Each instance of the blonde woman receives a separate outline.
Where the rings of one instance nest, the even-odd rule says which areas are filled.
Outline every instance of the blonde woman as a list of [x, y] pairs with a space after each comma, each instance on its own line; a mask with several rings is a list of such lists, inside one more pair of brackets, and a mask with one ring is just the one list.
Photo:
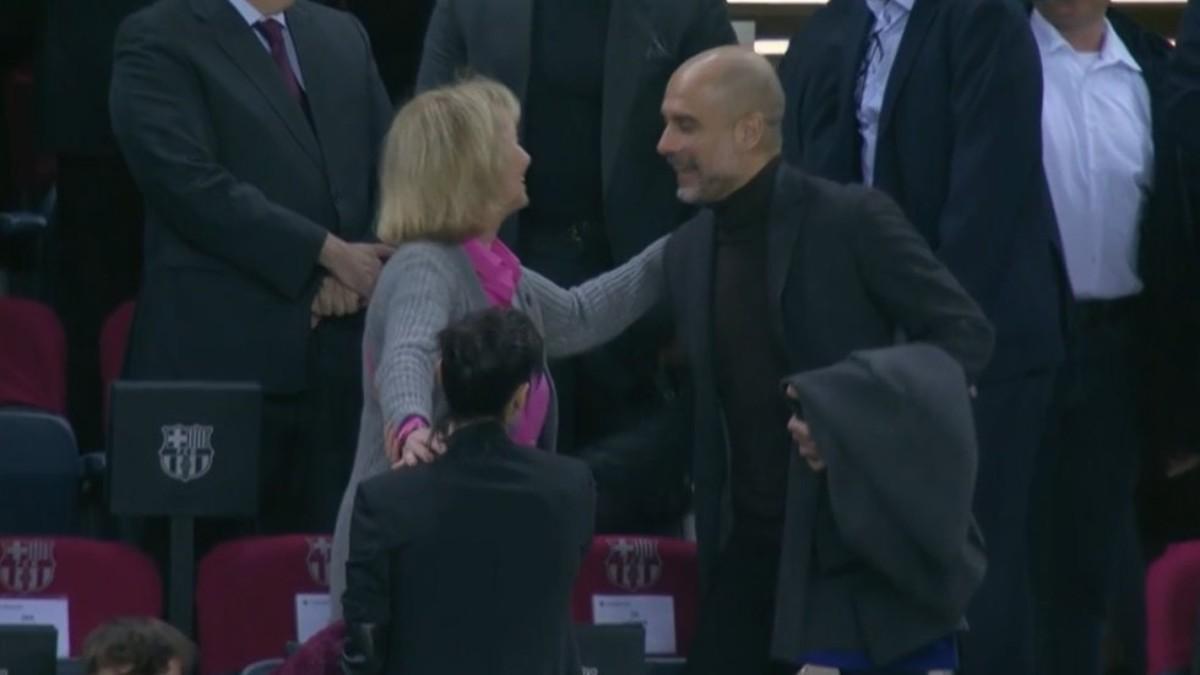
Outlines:
[[[386, 138], [381, 170], [381, 201], [377, 232], [382, 241], [398, 247], [381, 274], [368, 309], [364, 339], [364, 407], [354, 468], [342, 503], [335, 532], [331, 578], [334, 618], [340, 618], [351, 510], [358, 482], [393, 467], [433, 460], [443, 450], [431, 428], [445, 415], [445, 400], [436, 381], [436, 336], [447, 325], [473, 312], [493, 306], [514, 307], [527, 313], [544, 336], [547, 359], [580, 353], [612, 339], [651, 308], [663, 296], [662, 239], [624, 265], [578, 287], [566, 291], [525, 267], [497, 236], [505, 217], [527, 205], [524, 175], [531, 160], [516, 140], [520, 105], [508, 88], [489, 80], [477, 79], [421, 93], [399, 111]], [[532, 381], [527, 405], [508, 430], [515, 443], [554, 450], [557, 418], [553, 384], [546, 369]]]

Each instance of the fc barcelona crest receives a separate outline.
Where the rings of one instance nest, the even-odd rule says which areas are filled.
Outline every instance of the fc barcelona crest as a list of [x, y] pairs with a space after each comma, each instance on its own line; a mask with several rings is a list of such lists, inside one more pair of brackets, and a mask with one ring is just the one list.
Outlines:
[[0, 591], [18, 594], [29, 594], [41, 592], [50, 586], [54, 580], [56, 565], [53, 553], [54, 542], [50, 540], [5, 540], [0, 546]]
[[658, 582], [662, 575], [663, 563], [657, 549], [657, 542], [650, 539], [633, 539], [619, 538], [609, 541], [609, 551], [604, 564], [607, 578], [610, 583], [627, 591], [634, 592], [652, 587]]
[[309, 551], [306, 559], [306, 563], [311, 579], [320, 586], [328, 587], [329, 583], [328, 573], [331, 563], [332, 542], [328, 537], [316, 537], [307, 539]]
[[210, 470], [214, 460], [215, 452], [211, 444], [213, 429], [211, 425], [196, 425], [174, 424], [161, 427], [163, 441], [159, 453], [161, 468], [167, 476], [184, 483], [203, 478]]

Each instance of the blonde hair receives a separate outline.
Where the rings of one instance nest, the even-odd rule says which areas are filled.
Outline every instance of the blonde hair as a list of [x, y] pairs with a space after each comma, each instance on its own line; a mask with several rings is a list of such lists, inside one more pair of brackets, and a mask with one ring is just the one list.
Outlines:
[[477, 235], [487, 212], [500, 197], [506, 160], [503, 143], [505, 131], [519, 119], [520, 105], [511, 91], [500, 83], [484, 78], [474, 78], [427, 91], [417, 96], [398, 111], [385, 140], [380, 170], [380, 205], [376, 231], [382, 242], [397, 244], [418, 240], [460, 242]]

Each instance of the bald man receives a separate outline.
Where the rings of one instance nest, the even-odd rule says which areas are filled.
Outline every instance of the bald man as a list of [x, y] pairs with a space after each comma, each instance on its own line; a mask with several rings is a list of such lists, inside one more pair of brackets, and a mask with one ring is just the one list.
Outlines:
[[846, 551], [829, 519], [821, 456], [802, 420], [792, 417], [778, 383], [787, 376], [837, 363], [856, 350], [893, 345], [898, 326], [911, 339], [944, 348], [973, 377], [987, 365], [992, 339], [990, 324], [888, 197], [869, 188], [840, 186], [780, 165], [783, 92], [772, 68], [763, 58], [740, 48], [719, 48], [688, 60], [671, 78], [661, 109], [667, 125], [657, 147], [676, 172], [678, 198], [703, 208], [671, 238], [665, 253], [670, 303], [695, 384], [695, 504], [703, 581], [701, 616], [688, 670], [693, 674], [794, 673], [798, 666], [823, 663], [830, 649], [865, 661], [837, 662], [848, 669], [871, 671], [870, 655], [883, 665], [918, 650], [946, 649], [958, 619], [934, 619], [865, 588], [873, 578], [870, 565]]

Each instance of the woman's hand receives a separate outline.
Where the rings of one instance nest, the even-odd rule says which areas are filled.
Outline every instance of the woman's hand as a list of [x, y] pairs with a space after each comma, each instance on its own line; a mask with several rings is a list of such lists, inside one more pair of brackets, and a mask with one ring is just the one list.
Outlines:
[[412, 431], [401, 439], [400, 435], [393, 433], [387, 433], [385, 443], [388, 459], [393, 468], [398, 468], [432, 462], [445, 452], [445, 444], [440, 435], [434, 434], [429, 427], [420, 427]]

